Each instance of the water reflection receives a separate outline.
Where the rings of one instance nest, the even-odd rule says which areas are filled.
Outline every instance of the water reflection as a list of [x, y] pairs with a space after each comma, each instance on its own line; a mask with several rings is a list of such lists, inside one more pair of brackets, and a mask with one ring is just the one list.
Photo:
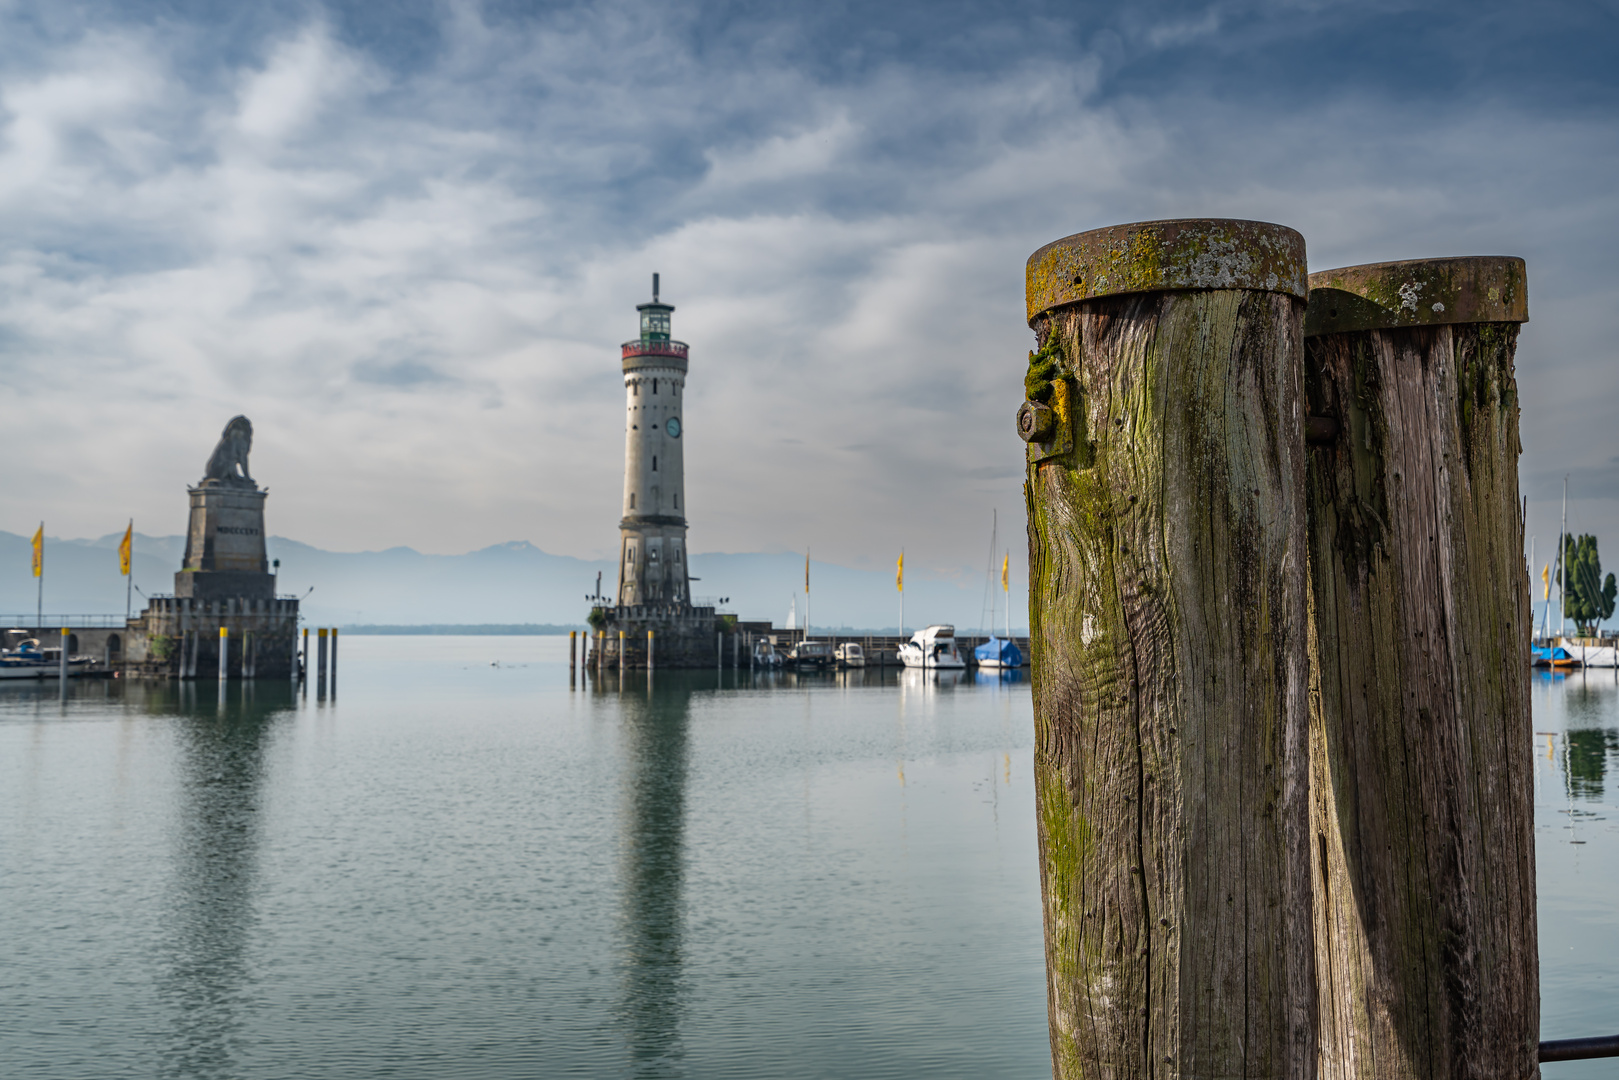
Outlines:
[[1600, 803], [1606, 797], [1606, 778], [1611, 759], [1619, 755], [1619, 729], [1612, 726], [1619, 709], [1619, 687], [1609, 673], [1600, 668], [1560, 678], [1554, 683], [1541, 676], [1543, 684], [1558, 688], [1564, 726], [1561, 771], [1568, 798]]
[[[623, 968], [618, 1018], [626, 1034], [634, 1075], [647, 1077], [683, 1075], [681, 1025], [685, 1010], [686, 981], [683, 966], [685, 842], [690, 700], [695, 690], [713, 688], [715, 673], [658, 672], [650, 681], [644, 672], [625, 675], [620, 716], [624, 768], [619, 852], [621, 895], [618, 930]], [[618, 689], [616, 677], [597, 684], [600, 689]]]
[[181, 802], [174, 834], [175, 861], [165, 921], [167, 969], [158, 981], [158, 995], [173, 1019], [162, 1057], [165, 1075], [192, 1077], [231, 1076], [243, 1055], [242, 1036], [251, 1002], [248, 945], [258, 917], [254, 901], [260, 804], [266, 744], [294, 701], [290, 682], [272, 681], [226, 685], [222, 694], [199, 693], [194, 683], [129, 686], [129, 703], [151, 714], [173, 716], [178, 725]]

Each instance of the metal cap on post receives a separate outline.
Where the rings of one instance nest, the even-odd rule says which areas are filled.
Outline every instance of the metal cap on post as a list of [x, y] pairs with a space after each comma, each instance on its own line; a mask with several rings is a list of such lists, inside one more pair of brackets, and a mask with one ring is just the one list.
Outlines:
[[1322, 886], [1315, 911], [1323, 1078], [1350, 1080], [1388, 1076], [1535, 1076], [1540, 1021], [1529, 696], [1531, 622], [1518, 483], [1519, 431], [1514, 361], [1519, 325], [1528, 319], [1525, 263], [1517, 257], [1483, 256], [1367, 264], [1313, 273], [1306, 320], [1305, 403], [1318, 436], [1310, 438], [1307, 517], [1316, 648], [1312, 821]]
[[646, 667], [648, 671], [653, 670], [654, 665], [653, 658], [654, 632], [651, 628], [646, 631], [647, 641], [647, 656]]
[[1029, 356], [1017, 428], [1026, 445], [1036, 795], [1054, 1076], [1314, 1076], [1316, 1056], [1308, 802], [1308, 687], [1300, 371], [1306, 278], [1305, 241], [1295, 230], [1264, 222], [1196, 219], [1127, 224], [1069, 236], [1035, 251], [1026, 269], [1027, 315], [1039, 348]]

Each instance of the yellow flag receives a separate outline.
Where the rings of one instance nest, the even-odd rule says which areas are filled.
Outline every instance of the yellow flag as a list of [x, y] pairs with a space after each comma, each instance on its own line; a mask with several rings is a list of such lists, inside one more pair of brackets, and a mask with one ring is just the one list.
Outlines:
[[1543, 600], [1549, 601], [1550, 584], [1549, 567], [1548, 563], [1543, 569], [1542, 579], [1545, 585], [1545, 593]]
[[903, 569], [904, 557], [902, 552], [897, 561], [897, 566], [896, 587], [898, 591], [903, 592]]
[[1003, 592], [1009, 591], [1009, 551], [1003, 556], [1003, 565], [1002, 578]]
[[127, 577], [131, 572], [132, 534], [132, 519], [119, 546], [120, 574]]
[[36, 578], [42, 576], [43, 564], [43, 522], [33, 538], [32, 573]]

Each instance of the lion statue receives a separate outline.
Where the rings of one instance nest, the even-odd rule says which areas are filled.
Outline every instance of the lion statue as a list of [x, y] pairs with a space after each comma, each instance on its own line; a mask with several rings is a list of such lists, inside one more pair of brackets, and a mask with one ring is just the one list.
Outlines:
[[254, 484], [248, 468], [248, 460], [252, 439], [252, 424], [246, 417], [240, 415], [231, 419], [226, 426], [219, 441], [208, 460], [205, 471], [204, 482], [212, 480], [227, 483]]

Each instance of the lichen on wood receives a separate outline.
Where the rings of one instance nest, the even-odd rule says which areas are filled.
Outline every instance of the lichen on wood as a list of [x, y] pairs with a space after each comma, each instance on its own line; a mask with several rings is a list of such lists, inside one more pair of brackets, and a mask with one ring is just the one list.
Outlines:
[[[1335, 443], [1310, 449], [1308, 486], [1312, 623], [1312, 845], [1323, 1077], [1389, 1080], [1536, 1076], [1539, 1020], [1528, 683], [1529, 600], [1517, 482], [1518, 414], [1513, 365], [1517, 321], [1415, 326], [1397, 313], [1383, 326], [1309, 337], [1305, 390], [1310, 414], [1337, 416], [1341, 434]], [[1388, 280], [1388, 273], [1350, 270], [1311, 276], [1335, 283], [1310, 303], [1338, 305], [1344, 282]]]
[[1030, 372], [1067, 403], [1067, 451], [1031, 453], [1026, 488], [1030, 536], [1032, 674], [1035, 694], [1037, 811], [1054, 1072], [1057, 1077], [1313, 1077], [1316, 1057], [1309, 889], [1306, 624], [1300, 367], [1303, 302], [1282, 291], [1203, 289], [1109, 295], [1036, 312], [1042, 353], [1063, 356], [1062, 367]]

